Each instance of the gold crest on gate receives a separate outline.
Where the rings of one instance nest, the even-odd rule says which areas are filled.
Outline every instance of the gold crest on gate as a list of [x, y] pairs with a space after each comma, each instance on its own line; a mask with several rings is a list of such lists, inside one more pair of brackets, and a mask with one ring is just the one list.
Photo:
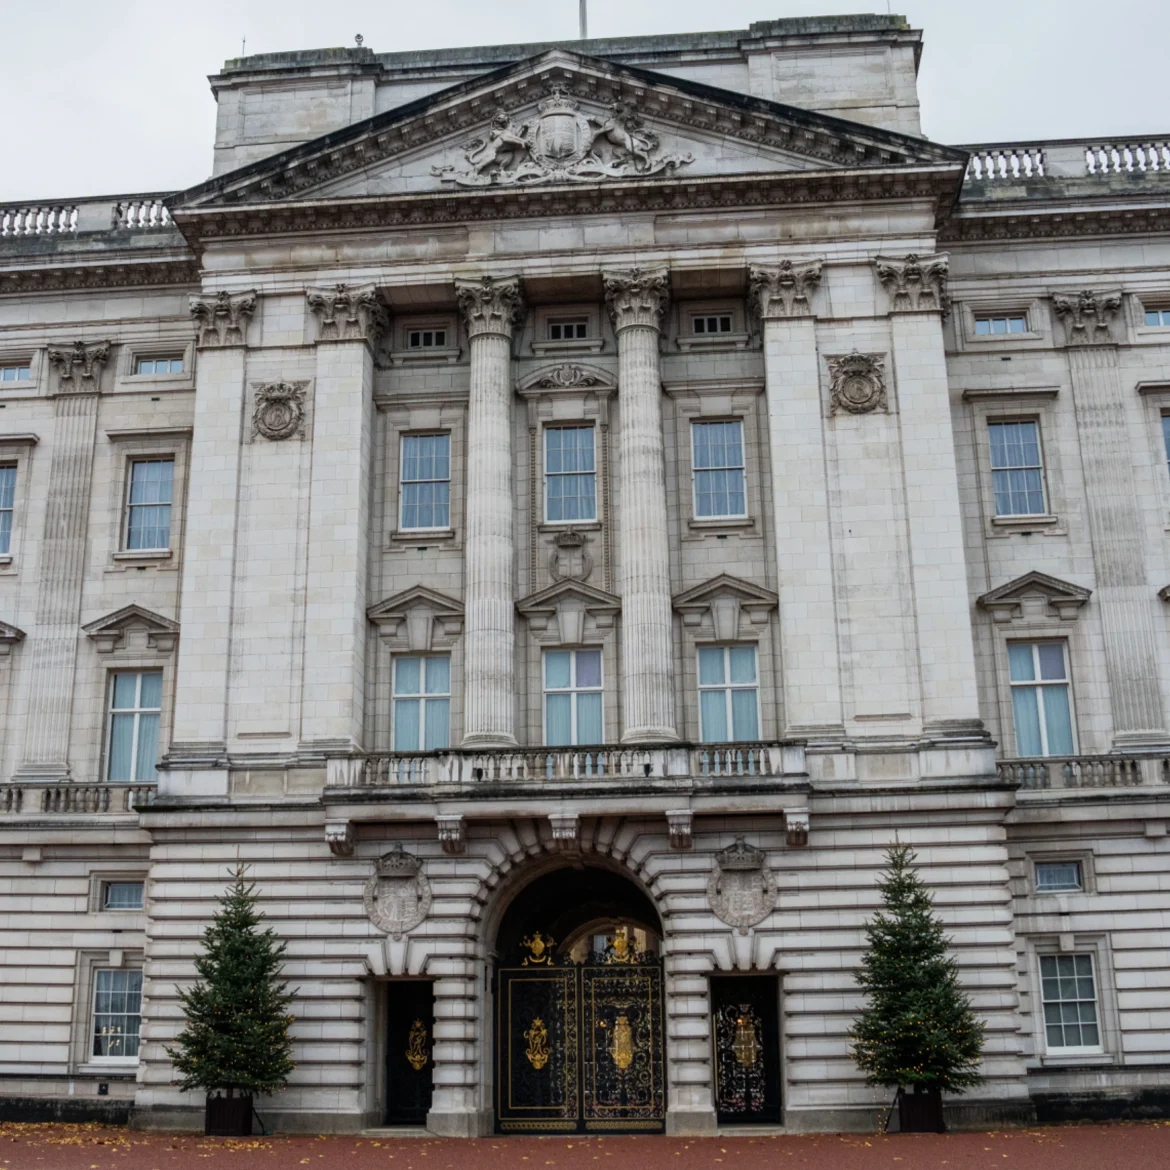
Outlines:
[[407, 1048], [405, 1054], [407, 1060], [416, 1071], [421, 1071], [428, 1061], [427, 1046], [427, 1032], [421, 1019], [416, 1019], [413, 1024], [408, 1035]]
[[535, 1017], [528, 1030], [523, 1033], [523, 1038], [529, 1043], [525, 1055], [529, 1061], [536, 1070], [542, 1070], [548, 1062], [550, 1055], [548, 1044], [548, 1032], [541, 1017]]

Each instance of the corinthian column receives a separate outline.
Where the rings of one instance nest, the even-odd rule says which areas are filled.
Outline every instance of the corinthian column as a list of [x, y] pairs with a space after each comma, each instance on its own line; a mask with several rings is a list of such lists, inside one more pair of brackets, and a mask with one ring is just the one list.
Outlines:
[[640, 743], [676, 739], [673, 693], [672, 624], [667, 513], [660, 400], [659, 329], [669, 298], [667, 270], [634, 270], [604, 274], [606, 300], [618, 339], [619, 363], [619, 460], [622, 496], [619, 549], [620, 557], [619, 591], [622, 597], [623, 742]]
[[511, 339], [524, 307], [518, 278], [497, 280], [489, 276], [476, 281], [457, 282], [457, 300], [466, 320], [470, 346], [470, 384], [468, 428], [464, 675], [464, 747], [513, 746], [514, 682], [512, 467], [510, 414], [511, 396], [510, 375]]

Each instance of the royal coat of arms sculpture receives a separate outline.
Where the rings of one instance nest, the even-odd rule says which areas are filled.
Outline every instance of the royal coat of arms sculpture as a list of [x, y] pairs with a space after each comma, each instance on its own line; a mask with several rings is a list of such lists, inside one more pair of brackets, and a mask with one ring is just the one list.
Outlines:
[[428, 914], [432, 898], [430, 885], [422, 869], [422, 861], [399, 848], [381, 857], [364, 889], [364, 908], [371, 922], [397, 940], [424, 920]]

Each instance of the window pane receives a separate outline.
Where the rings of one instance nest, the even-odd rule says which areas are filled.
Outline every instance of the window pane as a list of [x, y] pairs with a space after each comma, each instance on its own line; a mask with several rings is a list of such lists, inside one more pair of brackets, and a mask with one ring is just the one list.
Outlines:
[[421, 659], [414, 657], [397, 657], [395, 661], [394, 691], [396, 695], [417, 694], [421, 692]]
[[725, 682], [724, 665], [724, 650], [719, 647], [702, 647], [698, 649], [699, 685], [717, 685]]
[[729, 649], [730, 671], [730, 682], [735, 684], [756, 683], [756, 652], [754, 647], [734, 647]]
[[111, 1057], [134, 1057], [138, 1056], [142, 981], [142, 971], [103, 970], [96, 973], [94, 996], [94, 1036], [93, 1055]]
[[551, 651], [545, 653], [545, 687], [550, 688], [568, 688], [571, 684], [571, 653], [567, 651]]
[[1159, 326], [1161, 323], [1161, 314], [1157, 311], [1146, 310], [1145, 315], [1145, 322], [1147, 326]]
[[152, 782], [157, 779], [156, 765], [158, 753], [159, 714], [139, 714], [137, 759], [134, 779], [138, 781]]
[[427, 700], [425, 706], [425, 750], [441, 750], [450, 747], [449, 712], [450, 701], [446, 698]]
[[1045, 892], [1066, 891], [1078, 891], [1082, 888], [1081, 867], [1079, 862], [1037, 862], [1035, 868], [1037, 890]]
[[977, 318], [975, 323], [976, 325], [976, 335], [981, 336], [991, 334], [991, 323], [990, 319], [984, 318]]
[[1051, 643], [1041, 643], [1037, 645], [1037, 655], [1039, 660], [1040, 676], [1041, 680], [1064, 680], [1066, 676], [1065, 671], [1064, 648], [1063, 644], [1058, 642]]
[[450, 659], [445, 656], [437, 656], [426, 659], [426, 693], [431, 694], [450, 694]]
[[139, 707], [145, 709], [161, 709], [162, 685], [162, 672], [146, 672], [141, 675], [141, 686], [138, 703]]
[[1071, 718], [1067, 686], [1051, 686], [1039, 688], [1043, 701], [1049, 755], [1072, 755], [1074, 751], [1071, 727]]
[[599, 692], [577, 695], [577, 743], [582, 745], [597, 744], [603, 742], [602, 696]]
[[130, 499], [131, 504], [170, 503], [172, 498], [173, 461], [142, 461], [133, 463]]
[[1017, 754], [1021, 756], [1042, 756], [1042, 749], [1036, 688], [1020, 687], [1012, 689], [1012, 696]]
[[116, 709], [134, 709], [137, 705], [139, 675], [132, 673], [120, 673], [113, 676], [113, 692], [112, 707]]
[[419, 747], [421, 705], [419, 700], [396, 700], [394, 704], [393, 720], [394, 751], [418, 751]]
[[15, 466], [0, 467], [0, 509], [11, 509], [14, 505], [14, 494], [16, 471]]
[[1035, 677], [1032, 643], [1013, 643], [1008, 648], [1010, 677], [1012, 681], [1032, 681]]
[[105, 887], [104, 909], [141, 909], [143, 905], [143, 882], [108, 882]]
[[582, 650], [576, 652], [576, 686], [581, 687], [600, 687], [602, 682], [601, 673], [601, 650]]
[[726, 714], [726, 698], [724, 690], [700, 691], [701, 737], [704, 742], [727, 742], [728, 732]]
[[733, 739], [739, 741], [759, 739], [758, 728], [757, 693], [755, 689], [732, 690], [731, 697], [733, 728]]
[[132, 777], [132, 760], [134, 744], [134, 715], [114, 715], [112, 719], [108, 777], [109, 781], [130, 781]]
[[566, 694], [546, 694], [546, 744], [550, 746], [563, 746], [571, 744], [571, 711], [572, 695]]

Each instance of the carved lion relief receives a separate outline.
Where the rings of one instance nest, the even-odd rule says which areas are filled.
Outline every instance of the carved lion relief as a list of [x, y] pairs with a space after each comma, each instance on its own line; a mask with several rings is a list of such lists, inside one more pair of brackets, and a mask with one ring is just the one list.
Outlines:
[[741, 837], [734, 844], [716, 855], [716, 866], [708, 881], [708, 898], [714, 913], [720, 920], [744, 934], [770, 914], [775, 905], [776, 891], [775, 881], [766, 863], [766, 856], [762, 851], [746, 844]]
[[253, 439], [258, 434], [272, 441], [284, 440], [295, 435], [303, 439], [305, 434], [305, 382], [288, 383], [283, 381], [256, 386], [253, 406], [252, 431]]
[[430, 884], [422, 870], [422, 863], [418, 858], [403, 851], [400, 846], [379, 859], [375, 871], [367, 881], [364, 892], [364, 908], [371, 922], [397, 940], [422, 922], [428, 914], [432, 898]]
[[856, 351], [846, 356], [828, 358], [830, 378], [830, 416], [842, 411], [853, 414], [860, 414], [887, 410], [887, 399], [884, 378], [884, 359], [878, 355], [862, 354]]

